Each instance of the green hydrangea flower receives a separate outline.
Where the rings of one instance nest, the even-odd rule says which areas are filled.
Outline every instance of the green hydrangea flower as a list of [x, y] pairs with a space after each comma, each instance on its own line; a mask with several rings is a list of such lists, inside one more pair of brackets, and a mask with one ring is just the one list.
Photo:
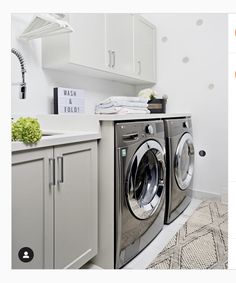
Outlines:
[[40, 128], [40, 125], [37, 119], [28, 117], [25, 118], [21, 117], [16, 122], [12, 122], [12, 140], [15, 141], [21, 141], [27, 144], [35, 143], [40, 140], [42, 136], [42, 132]]

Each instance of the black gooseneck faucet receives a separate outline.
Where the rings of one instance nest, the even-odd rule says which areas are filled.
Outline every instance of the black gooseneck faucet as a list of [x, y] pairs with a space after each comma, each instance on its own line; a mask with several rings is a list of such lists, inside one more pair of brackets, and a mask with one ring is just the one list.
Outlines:
[[16, 55], [16, 56], [19, 60], [21, 68], [22, 80], [22, 82], [20, 84], [20, 99], [25, 99], [26, 97], [26, 89], [25, 74], [26, 72], [24, 59], [22, 55], [19, 51], [14, 48], [12, 48], [11, 51], [12, 53]]

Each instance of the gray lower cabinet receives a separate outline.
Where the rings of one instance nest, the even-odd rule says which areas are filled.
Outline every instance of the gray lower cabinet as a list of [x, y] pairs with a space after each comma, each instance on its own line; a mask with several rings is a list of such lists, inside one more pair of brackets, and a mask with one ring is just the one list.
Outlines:
[[[97, 141], [80, 143], [13, 153], [12, 160], [12, 268], [40, 269], [51, 268], [61, 269], [66, 268], [79, 268], [97, 254]], [[33, 259], [31, 260], [32, 255], [27, 248], [30, 248], [33, 252]], [[22, 259], [25, 255], [30, 261]]]
[[[43, 149], [41, 150], [32, 150], [20, 153], [14, 153], [12, 157], [12, 268], [53, 268], [53, 188], [49, 186], [49, 159], [53, 157], [53, 149]], [[18, 255], [19, 251], [23, 248], [29, 248], [33, 250], [34, 254], [33, 260], [29, 262], [22, 262]]]

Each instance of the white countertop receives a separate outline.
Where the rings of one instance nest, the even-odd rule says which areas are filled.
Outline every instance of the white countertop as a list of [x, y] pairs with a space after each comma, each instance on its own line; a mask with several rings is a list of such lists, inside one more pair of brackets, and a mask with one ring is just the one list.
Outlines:
[[99, 139], [101, 138], [101, 136], [99, 132], [80, 131], [76, 132], [61, 132], [61, 133], [53, 131], [48, 132], [43, 130], [44, 134], [50, 134], [47, 136], [43, 136], [40, 141], [35, 144], [26, 144], [22, 142], [16, 141], [12, 142], [12, 152], [16, 152], [21, 151], [35, 149], [52, 146], [60, 145], [64, 144], [81, 142]]
[[100, 121], [118, 121], [125, 120], [123, 121], [134, 120], [142, 120], [159, 119], [174, 118], [187, 117], [191, 117], [191, 114], [187, 113], [173, 113], [175, 114], [169, 113], [162, 113], [158, 114], [96, 114], [95, 117]]
[[43, 136], [41, 140], [38, 143], [29, 145], [25, 144], [22, 142], [12, 142], [12, 152], [34, 149], [51, 146], [86, 141], [98, 139], [102, 138], [100, 128], [102, 123], [105, 122], [126, 121], [139, 120], [165, 119], [170, 118], [191, 117], [191, 114], [187, 113], [162, 113], [158, 114], [90, 114], [68, 115], [41, 115], [34, 117], [39, 120], [41, 127], [45, 133], [48, 132], [56, 134], [56, 135]]

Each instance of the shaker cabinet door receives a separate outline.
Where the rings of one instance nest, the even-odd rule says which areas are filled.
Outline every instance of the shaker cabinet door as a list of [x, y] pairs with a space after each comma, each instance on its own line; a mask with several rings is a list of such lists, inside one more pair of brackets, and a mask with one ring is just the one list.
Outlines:
[[142, 17], [135, 15], [134, 18], [134, 47], [135, 69], [135, 74], [141, 79], [154, 82], [156, 81], [156, 28]]
[[70, 59], [73, 64], [77, 64], [98, 69], [105, 69], [105, 15], [98, 13], [73, 13], [69, 15], [69, 21], [74, 30], [70, 35], [69, 40], [70, 38]]
[[94, 256], [96, 255], [97, 251], [97, 175], [96, 171], [97, 165], [96, 141], [89, 142], [71, 145], [59, 146], [54, 148], [54, 153], [56, 165], [56, 181], [57, 185], [55, 189], [55, 212], [54, 221], [55, 237], [54, 241], [55, 249], [55, 268], [79, 268]]
[[[42, 150], [34, 150], [26, 152], [14, 153], [12, 157], [12, 268], [17, 269], [36, 269], [53, 268], [53, 221], [53, 188], [50, 187], [50, 175], [49, 160], [52, 156], [53, 152], [52, 148]], [[29, 247], [33, 252], [33, 258], [31, 253], [27, 252]], [[28, 257], [30, 261], [26, 261]], [[22, 249], [22, 252], [18, 252]]]
[[115, 72], [124, 75], [129, 76], [133, 75], [133, 16], [130, 14], [106, 14], [106, 51], [107, 65], [111, 72]]

